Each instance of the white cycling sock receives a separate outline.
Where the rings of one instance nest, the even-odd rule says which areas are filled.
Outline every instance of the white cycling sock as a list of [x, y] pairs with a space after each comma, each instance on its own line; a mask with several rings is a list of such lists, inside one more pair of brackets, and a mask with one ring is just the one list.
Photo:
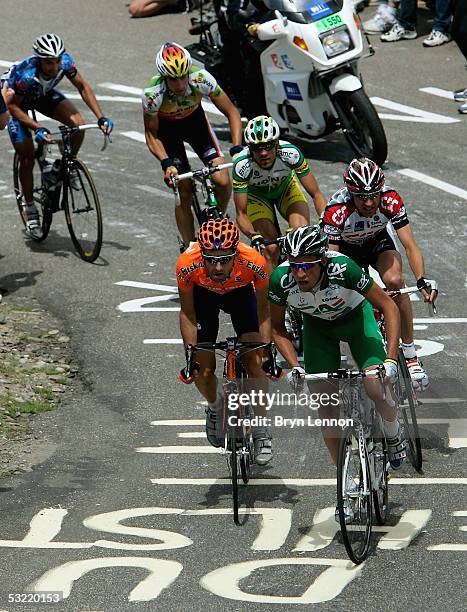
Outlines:
[[394, 421], [387, 421], [383, 418], [383, 426], [386, 436], [391, 439], [396, 438], [399, 436], [400, 429], [399, 425], [399, 421], [397, 419]]
[[417, 356], [415, 346], [413, 342], [409, 344], [406, 344], [402, 342], [401, 345], [405, 359], [412, 359], [416, 357]]

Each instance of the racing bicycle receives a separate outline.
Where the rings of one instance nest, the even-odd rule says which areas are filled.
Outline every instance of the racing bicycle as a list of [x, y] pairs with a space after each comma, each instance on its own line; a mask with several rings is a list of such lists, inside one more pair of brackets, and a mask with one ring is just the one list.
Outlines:
[[[397, 380], [394, 386], [395, 398], [403, 426], [404, 435], [408, 445], [409, 457], [413, 467], [416, 471], [420, 472], [422, 467], [423, 459], [420, 434], [417, 420], [416, 407], [422, 403], [417, 398], [412, 379], [401, 347], [399, 345], [398, 354], [398, 375]], [[414, 286], [386, 292], [390, 297], [394, 298], [404, 294], [411, 294], [420, 290]], [[384, 341], [386, 344], [386, 334], [383, 314], [374, 308], [374, 314]], [[434, 303], [430, 303], [433, 314], [436, 314], [436, 308]]]
[[[50, 132], [51, 142], [35, 145], [35, 152], [33, 200], [39, 213], [42, 234], [39, 238], [31, 235], [32, 239], [38, 242], [45, 240], [49, 233], [54, 213], [64, 209], [67, 226], [75, 249], [80, 258], [88, 262], [94, 262], [98, 257], [102, 248], [103, 232], [102, 211], [97, 191], [91, 174], [84, 162], [73, 156], [72, 149], [73, 136], [80, 131], [92, 129], [101, 129], [95, 124], [87, 124], [75, 127], [60, 125], [58, 131]], [[26, 228], [27, 219], [23, 206], [24, 200], [19, 175], [19, 156], [15, 153], [13, 168], [13, 176], [16, 201], [22, 222]], [[57, 144], [62, 155], [52, 163], [46, 158], [50, 144]], [[103, 151], [110, 137], [105, 135]]]
[[[312, 381], [335, 380], [340, 382], [340, 397], [343, 407], [344, 417], [349, 420], [342, 433], [339, 448], [337, 472], [337, 504], [342, 537], [349, 558], [356, 564], [362, 563], [368, 556], [373, 523], [373, 512], [379, 526], [385, 524], [389, 515], [388, 498], [388, 450], [381, 417], [375, 409], [374, 403], [367, 396], [361, 382], [363, 378], [378, 378], [384, 390], [384, 365], [377, 369], [367, 371], [343, 369], [328, 373], [306, 374], [301, 380]], [[350, 512], [353, 518], [349, 521], [346, 517]]]
[[240, 525], [239, 518], [239, 483], [240, 479], [247, 485], [251, 474], [251, 466], [254, 461], [253, 429], [248, 420], [254, 415], [251, 405], [244, 406], [239, 402], [231, 402], [228, 398], [237, 398], [246, 390], [245, 383], [247, 376], [246, 370], [242, 364], [242, 357], [248, 352], [266, 348], [269, 352], [270, 375], [275, 378], [279, 378], [282, 371], [276, 364], [276, 349], [274, 344], [269, 343], [241, 341], [235, 337], [228, 337], [225, 341], [217, 342], [204, 342], [188, 346], [186, 353], [186, 369], [179, 373], [182, 383], [196, 367], [195, 356], [196, 352], [201, 351], [219, 352], [224, 358], [222, 384], [223, 399], [222, 417], [216, 419], [216, 427], [220, 436], [224, 436], [224, 451], [229, 469], [232, 487], [233, 515], [235, 524]]
[[[177, 204], [178, 189], [177, 185], [180, 180], [184, 180], [191, 179], [192, 187], [192, 207], [199, 225], [211, 219], [221, 219], [223, 215], [216, 198], [214, 185], [210, 177], [215, 173], [224, 169], [231, 168], [233, 164], [231, 162], [212, 166], [205, 166], [200, 169], [177, 175], [172, 176], [172, 186]], [[180, 237], [178, 237], [180, 252], [182, 252], [188, 247], [183, 242]]]

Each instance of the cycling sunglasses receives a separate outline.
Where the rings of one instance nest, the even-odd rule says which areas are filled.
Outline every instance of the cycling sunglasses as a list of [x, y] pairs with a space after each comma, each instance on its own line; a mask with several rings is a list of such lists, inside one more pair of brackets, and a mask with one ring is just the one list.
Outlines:
[[235, 252], [234, 254], [222, 256], [211, 256], [203, 254], [203, 258], [206, 263], [212, 264], [214, 265], [218, 263], [222, 265], [226, 265], [227, 264], [233, 260], [236, 254]]
[[252, 151], [254, 151], [258, 152], [262, 150], [270, 151], [274, 149], [276, 146], [276, 141], [273, 141], [268, 143], [250, 144], [249, 146]]
[[379, 190], [378, 192], [368, 193], [352, 193], [352, 195], [362, 200], [373, 199], [375, 199], [381, 193]]
[[319, 260], [308, 262], [289, 262], [290, 268], [291, 266], [292, 271], [298, 272], [300, 270], [306, 272], [310, 271], [315, 264], [321, 263], [321, 262], [320, 258]]

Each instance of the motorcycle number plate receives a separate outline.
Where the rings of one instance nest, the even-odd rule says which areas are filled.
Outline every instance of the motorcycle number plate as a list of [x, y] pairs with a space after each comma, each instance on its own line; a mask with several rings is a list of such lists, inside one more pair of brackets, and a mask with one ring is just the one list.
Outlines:
[[326, 17], [318, 21], [314, 24], [320, 32], [324, 32], [337, 27], [341, 26], [344, 22], [339, 14], [335, 14]]

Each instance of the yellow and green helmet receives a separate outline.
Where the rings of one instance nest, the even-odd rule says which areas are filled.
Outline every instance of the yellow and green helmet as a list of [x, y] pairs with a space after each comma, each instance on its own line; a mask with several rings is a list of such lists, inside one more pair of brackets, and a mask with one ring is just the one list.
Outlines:
[[270, 116], [262, 115], [255, 117], [249, 121], [244, 131], [245, 142], [250, 145], [266, 143], [279, 139], [280, 133], [279, 127], [276, 121]]

